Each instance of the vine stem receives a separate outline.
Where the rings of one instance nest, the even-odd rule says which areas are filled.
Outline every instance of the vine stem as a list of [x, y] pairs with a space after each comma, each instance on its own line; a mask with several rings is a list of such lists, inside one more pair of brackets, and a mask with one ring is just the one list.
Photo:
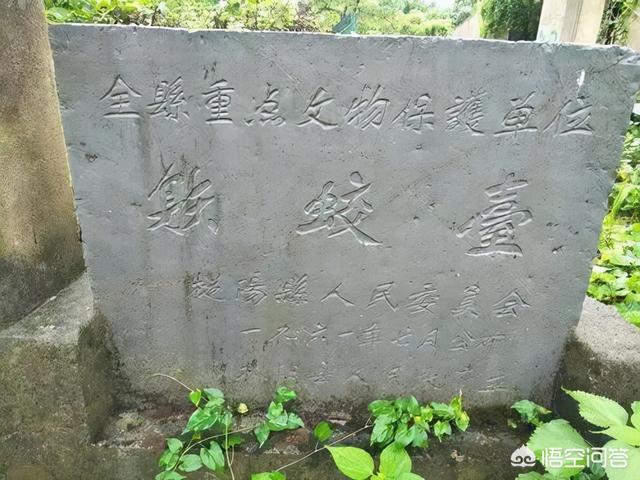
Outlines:
[[354, 436], [363, 431], [372, 427], [373, 425], [369, 423], [370, 418], [364, 426], [355, 431], [348, 434], [333, 442], [316, 449], [302, 457], [294, 461], [284, 465], [280, 467], [275, 470], [277, 472], [281, 471], [303, 461], [315, 454], [327, 448], [342, 442], [347, 439]]
[[172, 380], [191, 392], [195, 390], [189, 387], [185, 384], [177, 379], [169, 375], [162, 373], [156, 373], [149, 376], [152, 377], [162, 377], [167, 378]]
[[230, 459], [229, 453], [228, 436], [228, 428], [225, 424], [225, 455], [227, 460], [227, 464], [230, 472], [231, 478], [233, 480], [235, 480], [235, 477], [234, 472], [232, 466], [232, 462]]

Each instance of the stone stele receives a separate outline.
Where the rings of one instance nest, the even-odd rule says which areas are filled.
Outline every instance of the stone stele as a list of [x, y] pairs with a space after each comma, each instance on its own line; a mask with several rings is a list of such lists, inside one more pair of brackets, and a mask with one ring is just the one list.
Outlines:
[[311, 34], [173, 30], [154, 28], [67, 25], [50, 28], [78, 214], [97, 308], [110, 323], [125, 374], [136, 392], [184, 396], [168, 381], [150, 375], [159, 372], [179, 377], [189, 385], [218, 386], [236, 398], [267, 399], [277, 384], [292, 384], [308, 399], [362, 401], [389, 394], [412, 393], [423, 398], [445, 398], [461, 389], [473, 405], [495, 405], [526, 397], [547, 398], [569, 332], [577, 322], [639, 76], [639, 58], [626, 49], [428, 38], [342, 36]]

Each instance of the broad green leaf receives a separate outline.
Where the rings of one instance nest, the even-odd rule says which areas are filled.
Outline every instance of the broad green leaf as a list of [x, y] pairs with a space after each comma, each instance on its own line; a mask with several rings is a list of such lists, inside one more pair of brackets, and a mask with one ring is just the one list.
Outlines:
[[276, 392], [274, 399], [276, 403], [285, 403], [289, 401], [296, 400], [297, 396], [296, 392], [286, 387], [279, 387]]
[[378, 443], [384, 445], [388, 443], [393, 440], [394, 430], [393, 421], [386, 421], [388, 417], [386, 415], [382, 415], [375, 420], [372, 432], [370, 437], [370, 441], [371, 445]]
[[426, 448], [428, 445], [428, 437], [427, 433], [424, 428], [414, 425], [410, 428], [414, 430], [413, 439], [411, 446], [417, 448]]
[[[539, 425], [531, 436], [527, 445], [535, 454], [537, 459], [542, 462], [542, 455], [545, 450], [553, 448], [556, 449], [587, 449], [589, 446], [578, 432], [566, 421], [566, 420], [558, 419]], [[545, 467], [549, 473], [561, 478], [568, 478], [572, 475], [577, 474], [584, 469], [584, 466], [552, 468], [545, 464]]]
[[455, 412], [453, 408], [449, 405], [444, 403], [436, 402], [432, 402], [431, 405], [433, 412], [434, 417], [437, 417], [444, 420], [450, 420], [455, 418]]
[[208, 388], [203, 390], [203, 395], [208, 399], [207, 406], [222, 405], [224, 404], [224, 396], [223, 392], [218, 389], [214, 388]]
[[173, 452], [168, 449], [163, 452], [158, 461], [158, 465], [166, 470], [174, 468], [178, 461], [180, 457], [179, 451]]
[[187, 472], [192, 472], [197, 470], [202, 467], [202, 463], [201, 459], [199, 455], [191, 454], [187, 454], [182, 457], [179, 467], [182, 471]]
[[216, 471], [224, 468], [225, 464], [225, 459], [224, 454], [220, 446], [216, 441], [212, 441], [209, 448], [201, 448], [200, 453], [200, 457], [204, 465], [211, 470]]
[[511, 408], [520, 414], [523, 421], [537, 426], [541, 423], [539, 419], [540, 416], [545, 416], [551, 413], [551, 411], [529, 400], [522, 400], [513, 404]]
[[372, 402], [368, 405], [368, 409], [372, 414], [375, 417], [385, 414], [390, 414], [394, 412], [395, 408], [392, 402], [385, 400], [377, 400]]
[[380, 456], [380, 473], [384, 475], [384, 478], [397, 478], [400, 474], [410, 472], [412, 468], [412, 464], [411, 459], [405, 449], [394, 443], [392, 443], [383, 450]]
[[202, 391], [198, 389], [194, 390], [189, 393], [189, 398], [193, 404], [197, 407], [202, 397]]
[[628, 420], [628, 414], [625, 409], [616, 402], [607, 398], [600, 396], [580, 391], [563, 390], [569, 395], [578, 402], [580, 415], [591, 424], [601, 427], [607, 427], [615, 425], [626, 425]]
[[175, 471], [164, 471], [166, 472], [162, 472], [155, 476], [155, 480], [182, 480], [186, 478], [186, 477], [182, 475]]
[[296, 414], [292, 412], [291, 411], [288, 415], [286, 426], [287, 429], [292, 429], [302, 428], [304, 427], [304, 423], [300, 417]]
[[410, 429], [406, 423], [401, 423], [396, 430], [394, 438], [394, 442], [398, 445], [403, 448], [407, 446], [412, 443], [415, 435], [415, 430]]
[[251, 476], [251, 480], [286, 480], [286, 478], [285, 474], [278, 472], [265, 472], [261, 473], [253, 474]]
[[[617, 440], [613, 440], [604, 445], [606, 451], [607, 465], [605, 469], [609, 480], [638, 480], [640, 469], [640, 449], [630, 447], [623, 442]], [[626, 454], [626, 468], [621, 468], [619, 463]], [[612, 455], [615, 455], [616, 462], [612, 462]]]
[[636, 429], [640, 430], [640, 412], [636, 412], [631, 415], [631, 420], [630, 418], [631, 423]]
[[244, 442], [244, 438], [238, 434], [231, 434], [233, 435], [229, 435], [225, 438], [223, 438], [223, 448], [226, 449], [243, 444]]
[[424, 478], [419, 475], [418, 475], [414, 473], [408, 472], [401, 474], [398, 478], [397, 476], [397, 480], [425, 480]]
[[329, 439], [333, 435], [333, 431], [330, 425], [327, 421], [321, 421], [315, 426], [313, 433], [315, 437], [319, 442], [323, 442]]
[[268, 408], [267, 413], [267, 418], [272, 419], [279, 418], [277, 417], [281, 416], [284, 411], [284, 407], [283, 407], [282, 403], [271, 402]]
[[619, 440], [629, 445], [636, 447], [640, 446], [640, 431], [630, 426], [625, 426], [615, 425], [597, 433], [604, 434], [609, 436], [616, 440]]
[[218, 418], [217, 412], [212, 411], [208, 409], [197, 408], [194, 412], [189, 419], [185, 431], [201, 432], [210, 428], [217, 422]]
[[365, 451], [361, 449], [353, 447], [327, 447], [337, 467], [344, 475], [353, 480], [365, 480], [372, 476], [374, 472], [374, 462], [372, 457]]
[[640, 413], [640, 401], [635, 401], [631, 403], [631, 408], [633, 413]]
[[263, 422], [254, 429], [254, 433], [258, 442], [260, 447], [262, 447], [269, 437], [270, 433], [270, 429], [267, 423]]
[[166, 440], [167, 444], [168, 450], [175, 453], [176, 452], [180, 451], [183, 447], [183, 443], [178, 439], [174, 438], [169, 438]]
[[447, 421], [437, 421], [433, 427], [434, 434], [440, 441], [444, 435], [451, 435], [452, 431], [450, 423]]
[[420, 406], [418, 402], [414, 396], [407, 397], [401, 398], [395, 401], [395, 405], [400, 409], [409, 413], [413, 416], [415, 415], [419, 415], [420, 411]]
[[455, 419], [455, 423], [458, 429], [462, 431], [466, 431], [470, 423], [470, 419], [468, 414], [466, 412], [462, 411], [459, 415], [457, 415]]

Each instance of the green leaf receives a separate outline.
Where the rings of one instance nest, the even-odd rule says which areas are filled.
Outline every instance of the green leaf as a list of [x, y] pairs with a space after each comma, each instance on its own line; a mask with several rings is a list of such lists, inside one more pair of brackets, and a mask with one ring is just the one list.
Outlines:
[[223, 448], [226, 449], [243, 444], [244, 442], [244, 438], [238, 434], [232, 434], [223, 439]]
[[178, 461], [180, 457], [179, 451], [173, 452], [167, 449], [163, 453], [160, 457], [158, 461], [158, 465], [166, 470], [174, 468]]
[[194, 390], [189, 393], [189, 398], [193, 404], [197, 407], [201, 399], [202, 395], [202, 391], [198, 389]]
[[208, 400], [207, 406], [220, 405], [224, 405], [224, 395], [222, 391], [218, 389], [214, 388], [208, 388], [203, 390], [203, 394]]
[[[604, 445], [608, 462], [605, 468], [609, 480], [638, 480], [638, 472], [640, 472], [640, 449], [636, 448], [631, 448], [623, 442], [617, 440], [613, 440]], [[626, 454], [627, 458], [626, 462], [627, 464], [626, 468], [615, 468], [611, 461], [612, 456], [615, 452], [619, 459], [623, 449], [627, 450]]]
[[270, 433], [270, 429], [267, 423], [263, 422], [254, 429], [254, 433], [258, 442], [260, 447], [262, 447], [269, 437]]
[[529, 400], [522, 400], [513, 404], [511, 408], [520, 414], [522, 421], [536, 426], [540, 425], [541, 421], [539, 417], [549, 415], [551, 411]]
[[164, 471], [166, 472], [162, 472], [155, 476], [155, 480], [182, 480], [186, 478], [186, 477], [182, 475], [175, 471]]
[[261, 473], [253, 474], [251, 476], [251, 480], [286, 480], [286, 476], [282, 473], [278, 472], [265, 472]]
[[304, 427], [304, 423], [302, 420], [296, 413], [290, 412], [288, 415], [288, 419], [286, 424], [286, 428], [291, 430]]
[[271, 402], [268, 408], [267, 413], [267, 418], [271, 419], [275, 419], [279, 417], [283, 414], [284, 410], [282, 403]]
[[629, 445], [637, 447], [640, 446], [640, 431], [630, 426], [625, 426], [615, 425], [602, 431], [596, 432], [595, 433], [605, 434], [613, 438], [613, 439], [622, 441]]
[[344, 475], [353, 480], [365, 480], [372, 476], [374, 472], [374, 462], [372, 457], [365, 451], [361, 449], [353, 447], [327, 447], [337, 467]]
[[419, 475], [410, 472], [406, 472], [397, 477], [397, 480], [424, 480], [424, 478]]
[[455, 423], [458, 429], [462, 431], [466, 431], [470, 423], [470, 419], [468, 414], [466, 412], [462, 411], [459, 415], [457, 415], [455, 419]]
[[414, 425], [410, 428], [414, 430], [413, 442], [412, 442], [411, 446], [417, 448], [426, 448], [428, 445], [428, 437], [427, 433], [424, 428], [420, 427], [416, 425]]
[[187, 454], [182, 457], [179, 467], [182, 471], [187, 472], [192, 472], [197, 470], [202, 467], [202, 462], [200, 456], [193, 454]]
[[411, 414], [412, 416], [419, 415], [420, 411], [420, 406], [418, 402], [414, 396], [407, 397], [401, 398], [395, 401], [396, 407]]
[[375, 421], [372, 432], [370, 437], [370, 441], [371, 445], [378, 443], [382, 445], [386, 445], [388, 443], [393, 439], [394, 433], [394, 429], [393, 420], [389, 418], [386, 414], [379, 416]]
[[183, 443], [178, 439], [174, 438], [169, 438], [166, 440], [167, 444], [168, 450], [175, 453], [175, 452], [179, 452], [183, 447]]
[[563, 390], [569, 395], [577, 401], [579, 405], [579, 413], [583, 418], [594, 425], [601, 427], [607, 427], [615, 425], [626, 425], [628, 420], [628, 414], [625, 409], [616, 402], [608, 398], [580, 391]]
[[636, 412], [631, 415], [631, 420], [630, 418], [631, 423], [636, 429], [640, 430], [640, 412]]
[[407, 446], [412, 443], [414, 438], [415, 430], [409, 429], [406, 423], [403, 423], [398, 426], [395, 433], [394, 442], [399, 446], [403, 448]]
[[390, 414], [394, 412], [395, 408], [391, 402], [386, 400], [377, 400], [372, 402], [368, 405], [368, 409], [374, 417], [377, 417], [384, 414]]
[[633, 413], [640, 413], [640, 401], [635, 401], [631, 403], [631, 408]]
[[315, 437], [319, 442], [323, 442], [329, 439], [333, 435], [333, 431], [330, 425], [327, 421], [320, 421], [315, 427], [313, 433]]
[[274, 399], [276, 403], [285, 403], [289, 401], [296, 400], [297, 396], [296, 392], [286, 387], [279, 387], [276, 392]]
[[451, 435], [452, 431], [450, 423], [447, 421], [438, 421], [433, 425], [434, 434], [440, 441], [444, 435]]
[[200, 458], [205, 466], [211, 470], [216, 471], [224, 468], [225, 464], [225, 459], [224, 454], [220, 446], [216, 441], [212, 441], [209, 448], [201, 448], [200, 453]]
[[210, 428], [217, 422], [218, 418], [218, 413], [209, 409], [205, 409], [197, 408], [188, 420], [187, 425], [185, 429], [186, 431], [199, 432], [206, 430]]
[[[587, 449], [589, 446], [578, 432], [565, 420], [558, 419], [539, 425], [531, 436], [527, 445], [535, 454], [537, 459], [542, 462], [542, 455], [545, 449], [558, 448], [566, 450], [569, 449]], [[552, 468], [544, 465], [548, 472], [561, 478], [567, 478], [578, 473], [584, 469], [584, 465], [573, 467]]]
[[450, 420], [455, 418], [455, 413], [454, 409], [450, 405], [443, 403], [436, 402], [432, 402], [431, 407], [433, 411], [433, 415], [440, 418], [444, 420]]
[[404, 448], [392, 443], [383, 450], [380, 456], [380, 473], [384, 475], [384, 478], [397, 478], [400, 474], [410, 472], [412, 467], [412, 463], [410, 457]]

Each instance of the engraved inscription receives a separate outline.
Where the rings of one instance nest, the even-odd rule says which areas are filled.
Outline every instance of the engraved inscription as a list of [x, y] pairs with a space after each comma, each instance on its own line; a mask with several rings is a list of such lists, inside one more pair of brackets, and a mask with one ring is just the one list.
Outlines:
[[350, 232], [358, 242], [366, 246], [378, 246], [383, 244], [359, 229], [360, 224], [373, 213], [373, 207], [364, 197], [371, 187], [371, 183], [364, 183], [363, 179], [359, 172], [353, 172], [350, 177], [352, 188], [340, 195], [333, 194], [333, 190], [335, 185], [333, 181], [327, 182], [323, 187], [320, 195], [309, 202], [304, 208], [305, 214], [313, 220], [309, 222], [298, 226], [296, 232], [301, 235], [313, 233], [323, 230], [328, 230], [328, 239]]
[[[184, 236], [192, 229], [200, 223], [204, 215], [203, 211], [213, 202], [214, 196], [210, 191], [212, 187], [210, 179], [199, 181], [197, 177], [200, 173], [199, 167], [194, 167], [189, 170], [187, 166], [183, 166], [183, 171], [175, 171], [173, 162], [167, 168], [163, 167], [163, 173], [161, 178], [148, 195], [148, 200], [152, 202], [159, 197], [162, 204], [161, 208], [149, 214], [147, 218], [154, 222], [146, 228], [152, 231], [160, 229], [166, 229], [180, 236]], [[212, 218], [207, 218], [207, 226], [213, 233], [217, 232], [217, 222]]]
[[514, 180], [515, 174], [510, 172], [503, 183], [491, 186], [484, 191], [489, 198], [490, 206], [479, 212], [458, 228], [456, 235], [460, 238], [464, 238], [472, 231], [477, 232], [480, 238], [480, 245], [467, 250], [467, 254], [471, 256], [480, 256], [496, 254], [501, 254], [515, 256], [522, 256], [522, 249], [515, 241], [515, 228], [529, 223], [532, 219], [532, 214], [529, 209], [521, 208], [518, 203], [518, 194], [520, 190], [526, 188], [529, 183], [525, 180]]
[[202, 94], [205, 100], [205, 105], [209, 112], [209, 118], [205, 121], [210, 124], [229, 124], [233, 123], [229, 113], [229, 109], [231, 102], [231, 95], [235, 89], [231, 87], [225, 79], [221, 79], [210, 85], [209, 90]]
[[584, 98], [579, 97], [575, 100], [567, 100], [559, 111], [544, 129], [545, 132], [550, 129], [553, 133], [554, 137], [575, 134], [592, 135], [593, 131], [593, 127], [589, 123], [591, 116], [592, 105], [586, 103]]
[[471, 349], [478, 349], [484, 347], [492, 347], [497, 342], [506, 340], [507, 336], [501, 333], [497, 334], [479, 337], [474, 337], [468, 330], [464, 330], [462, 333], [457, 335], [451, 340], [449, 348], [452, 351], [468, 351]]
[[425, 128], [431, 130], [434, 128], [434, 113], [430, 108], [432, 100], [428, 94], [423, 94], [414, 101], [410, 98], [405, 106], [394, 118], [390, 124], [396, 125], [403, 129], [410, 129], [416, 132], [420, 132]]
[[516, 290], [514, 290], [493, 305], [493, 312], [498, 317], [510, 316], [517, 317], [518, 315], [518, 309], [528, 308], [529, 306], [521, 297]]
[[381, 337], [381, 330], [376, 323], [372, 323], [369, 327], [362, 329], [358, 332], [357, 337], [358, 345], [362, 347], [371, 347], [379, 344], [382, 342]]
[[452, 315], [456, 317], [461, 317], [466, 315], [470, 315], [474, 317], [478, 317], [478, 313], [475, 308], [476, 297], [480, 294], [480, 290], [479, 286], [474, 284], [465, 288], [463, 298], [458, 306], [451, 311]]
[[141, 115], [131, 107], [131, 102], [132, 98], [138, 98], [142, 96], [126, 83], [120, 75], [118, 75], [111, 87], [104, 96], [100, 98], [100, 102], [108, 102], [107, 112], [104, 113], [104, 117], [119, 118], [137, 118]]
[[409, 295], [409, 302], [406, 306], [406, 308], [410, 314], [414, 315], [428, 312], [433, 313], [431, 307], [435, 306], [439, 298], [439, 294], [436, 287], [435, 287], [430, 283], [425, 283], [423, 289], [423, 290], [413, 293]]
[[381, 97], [382, 87], [378, 85], [373, 93], [370, 92], [371, 88], [365, 84], [362, 90], [360, 97], [354, 98], [350, 106], [345, 115], [345, 120], [347, 124], [352, 125], [362, 130], [366, 130], [370, 126], [379, 129], [382, 124], [386, 110], [390, 100]]
[[182, 77], [179, 77], [171, 83], [164, 81], [157, 85], [155, 91], [154, 102], [148, 105], [147, 108], [151, 117], [162, 116], [173, 121], [178, 122], [181, 115], [189, 119], [189, 113], [183, 110], [183, 106], [187, 104], [184, 94]]
[[473, 135], [484, 135], [484, 132], [479, 129], [479, 123], [484, 118], [483, 103], [483, 99], [488, 93], [481, 89], [477, 93], [471, 92], [470, 96], [465, 98], [458, 96], [455, 99], [454, 104], [446, 109], [447, 117], [447, 131], [452, 131], [469, 132]]
[[518, 132], [534, 132], [538, 130], [537, 127], [529, 125], [535, 108], [528, 103], [536, 93], [532, 92], [525, 98], [516, 98], [511, 100], [512, 109], [504, 116], [502, 124], [503, 129], [495, 133], [495, 136], [513, 135], [515, 139], [517, 136]]
[[260, 277], [260, 273], [256, 272], [254, 275], [248, 278], [239, 280], [237, 289], [236, 298], [244, 302], [255, 306], [259, 304], [267, 297], [266, 286], [262, 281]]
[[245, 119], [245, 123], [249, 125], [253, 124], [257, 118], [259, 125], [281, 126], [286, 123], [284, 118], [279, 111], [279, 101], [276, 99], [280, 91], [267, 83], [267, 87], [266, 96], [262, 103], [255, 108], [254, 115]]
[[386, 283], [382, 283], [375, 287], [373, 291], [369, 302], [367, 308], [373, 307], [379, 303], [385, 303], [391, 310], [396, 311], [398, 307], [398, 304], [393, 302], [391, 295], [391, 289], [395, 282], [388, 282]]
[[341, 283], [337, 285], [337, 286], [321, 299], [321, 303], [328, 299], [333, 298], [335, 298], [341, 301], [344, 305], [349, 306], [353, 306], [354, 304], [353, 302], [344, 297], [339, 293], [339, 289], [341, 288], [342, 284], [343, 283]]
[[334, 98], [330, 96], [324, 88], [319, 87], [311, 98], [304, 112], [306, 119], [298, 123], [298, 126], [305, 126], [309, 124], [314, 124], [319, 126], [324, 130], [336, 128], [339, 125], [330, 121], [325, 117], [321, 119], [322, 110], [324, 106], [334, 101]]
[[296, 305], [301, 305], [307, 303], [308, 299], [307, 284], [307, 275], [296, 276], [294, 275], [283, 284], [279, 291], [275, 294], [275, 298], [278, 303], [288, 303]]
[[432, 348], [434, 355], [437, 350], [438, 332], [437, 328], [429, 332], [422, 342], [418, 345], [417, 349], [419, 350], [423, 348]]
[[206, 299], [216, 301], [223, 301], [223, 298], [220, 298], [218, 294], [222, 288], [220, 282], [220, 277], [219, 273], [215, 278], [206, 274], [202, 274], [198, 273], [197, 277], [193, 281], [191, 287], [190, 296], [194, 298]]
[[391, 343], [399, 347], [408, 347], [410, 344], [410, 340], [413, 336], [412, 329], [409, 327], [407, 327], [398, 333], [398, 335], [391, 340]]

